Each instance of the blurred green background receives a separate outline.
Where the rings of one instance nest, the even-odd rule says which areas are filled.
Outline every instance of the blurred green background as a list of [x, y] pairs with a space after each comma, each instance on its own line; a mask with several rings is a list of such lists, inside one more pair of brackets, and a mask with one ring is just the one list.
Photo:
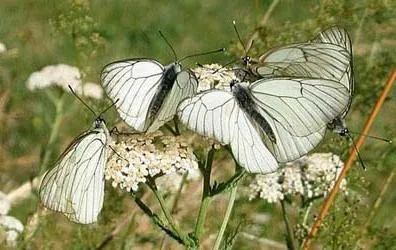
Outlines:
[[[27, 91], [26, 81], [30, 74], [48, 65], [63, 63], [73, 65], [81, 69], [86, 81], [99, 82], [99, 74], [104, 65], [117, 59], [133, 57], [152, 57], [167, 65], [174, 59], [171, 51], [157, 33], [162, 31], [175, 49], [179, 58], [190, 54], [225, 47], [229, 50], [224, 54], [195, 58], [184, 62], [184, 67], [194, 67], [196, 62], [224, 64], [244, 54], [233, 29], [232, 21], [236, 20], [242, 39], [247, 40], [256, 31], [257, 37], [250, 53], [253, 57], [262, 54], [271, 47], [311, 39], [321, 30], [335, 24], [343, 26], [350, 32], [353, 43], [356, 84], [356, 90], [351, 111], [346, 119], [352, 131], [360, 130], [396, 61], [396, 7], [393, 1], [380, 0], [358, 1], [212, 1], [208, 0], [192, 1], [111, 1], [97, 0], [51, 1], [45, 0], [25, 1], [1, 0], [0, 5], [0, 41], [6, 45], [8, 50], [0, 55], [0, 191], [7, 193], [37, 176], [44, 152], [48, 149], [49, 132], [53, 124], [55, 109], [43, 91]], [[370, 249], [389, 249], [396, 245], [396, 195], [393, 177], [396, 160], [395, 145], [368, 139], [360, 153], [369, 170], [363, 171], [357, 165], [350, 174], [350, 197], [338, 200], [332, 211], [332, 220], [327, 223], [318, 238], [318, 246], [336, 249], [353, 246], [357, 239], [362, 238]], [[20, 237], [20, 247], [31, 249], [64, 248], [83, 249], [96, 247], [115, 226], [133, 210], [137, 217], [107, 245], [106, 249], [158, 249], [164, 233], [153, 227], [140, 211], [136, 212], [131, 198], [126, 194], [115, 190], [109, 186], [107, 190], [104, 209], [97, 225], [83, 226], [72, 224], [60, 215], [52, 213], [41, 218], [35, 230]], [[283, 243], [284, 231], [280, 220], [279, 205], [269, 205], [262, 201], [248, 202], [247, 197], [241, 194], [237, 202], [232, 227], [238, 224], [238, 218], [245, 216], [247, 221], [241, 230], [250, 231], [255, 224], [257, 237], [268, 238]], [[50, 162], [54, 162], [59, 154], [76, 135], [89, 128], [93, 117], [71, 96], [67, 96], [67, 111], [61, 118], [60, 131], [51, 147]], [[394, 89], [375, 122], [371, 134], [392, 139], [396, 131]], [[36, 193], [12, 207], [10, 214], [30, 225], [34, 216], [41, 208]], [[188, 202], [200, 199], [200, 183], [194, 183], [187, 190], [196, 192], [192, 197], [184, 197], [180, 210], [186, 210], [178, 217], [186, 229], [190, 230], [194, 218], [185, 211], [196, 213], [198, 204]], [[338, 153], [345, 161], [350, 144], [343, 138], [329, 134], [317, 151]], [[216, 233], [220, 223], [221, 211], [212, 210], [205, 235], [209, 249], [212, 235]], [[238, 236], [233, 249], [272, 249], [263, 243]], [[362, 233], [359, 228], [365, 223], [378, 197], [383, 198], [369, 224], [367, 233]], [[271, 219], [264, 224], [256, 224], [252, 216], [258, 213], [270, 214]], [[100, 110], [108, 101], [97, 102], [89, 100], [95, 110]], [[115, 112], [106, 115], [110, 128], [117, 119]], [[381, 197], [380, 191], [388, 177], [391, 182], [390, 186]], [[226, 196], [215, 201], [220, 208], [224, 208]], [[169, 242], [168, 247], [172, 249], [178, 247], [176, 243]], [[346, 212], [345, 207], [357, 209]], [[262, 23], [267, 13], [267, 22]], [[320, 207], [321, 199], [315, 206]]]

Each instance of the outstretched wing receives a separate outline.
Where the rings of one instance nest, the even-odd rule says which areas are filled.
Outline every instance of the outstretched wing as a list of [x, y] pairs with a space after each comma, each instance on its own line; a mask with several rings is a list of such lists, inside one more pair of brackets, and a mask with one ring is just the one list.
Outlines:
[[351, 57], [346, 49], [338, 45], [326, 43], [302, 43], [300, 44], [294, 44], [273, 49], [259, 58], [259, 63], [253, 64], [249, 67], [252, 73], [263, 78], [271, 78], [275, 76], [281, 76], [300, 77], [313, 78], [328, 79], [336, 81], [340, 81], [344, 77], [350, 63]]
[[104, 190], [104, 170], [107, 159], [107, 136], [103, 129], [96, 129], [80, 135], [68, 148], [57, 163], [54, 168], [47, 171], [41, 183], [39, 192], [40, 198], [44, 205], [51, 209], [62, 213], [70, 219], [78, 223], [86, 224], [95, 222], [101, 210], [103, 204]]
[[278, 78], [274, 79], [261, 79], [249, 85], [253, 98], [258, 107], [260, 113], [270, 122], [276, 123], [276, 127], [282, 126], [288, 132], [293, 136], [304, 137], [317, 132], [322, 129], [345, 109], [349, 101], [349, 91], [341, 84], [334, 81], [319, 79], [309, 79]]
[[101, 76], [101, 82], [108, 95], [113, 102], [116, 102], [115, 105], [121, 117], [125, 122], [139, 132], [145, 132], [149, 126], [147, 117], [150, 104], [162, 80], [164, 73], [164, 67], [157, 61], [149, 59], [133, 59], [131, 60], [118, 61], [106, 65], [102, 71]]
[[194, 96], [197, 91], [198, 82], [193, 72], [189, 70], [184, 70], [179, 72], [171, 90], [164, 101], [158, 114], [151, 126], [149, 128], [147, 132], [152, 132], [156, 130], [164, 124], [173, 118], [176, 113], [177, 106], [183, 99]]
[[217, 139], [221, 143], [230, 145], [233, 155], [241, 166], [247, 169], [248, 172], [264, 174], [275, 171], [278, 167], [277, 161], [264, 144], [260, 135], [246, 114], [239, 107], [232, 93], [220, 90], [209, 90], [200, 93], [194, 97], [185, 100], [178, 106], [178, 117], [188, 128], [203, 135]]

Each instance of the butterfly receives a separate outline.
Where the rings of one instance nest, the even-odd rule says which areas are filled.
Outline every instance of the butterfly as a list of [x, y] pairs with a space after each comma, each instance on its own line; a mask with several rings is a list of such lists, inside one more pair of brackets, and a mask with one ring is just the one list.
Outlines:
[[345, 109], [348, 103], [349, 95], [348, 89], [340, 83], [333, 80], [300, 78], [279, 77], [274, 79], [260, 79], [252, 83], [244, 82], [231, 82], [231, 91], [215, 89], [207, 90], [199, 93], [192, 98], [187, 99], [180, 103], [177, 114], [180, 121], [185, 124], [188, 128], [205, 136], [212, 137], [224, 144], [228, 144], [235, 158], [241, 166], [253, 173], [267, 173], [275, 171], [278, 167], [278, 162], [287, 162], [298, 158], [314, 148], [322, 139], [326, 124], [333, 120], [337, 115]]
[[78, 136], [67, 148], [62, 154], [54, 167], [46, 172], [40, 185], [39, 192], [40, 199], [46, 207], [62, 213], [71, 220], [78, 223], [85, 224], [96, 222], [98, 215], [102, 209], [104, 194], [104, 170], [108, 155], [108, 145], [110, 140], [110, 136], [104, 120], [99, 116], [94, 122], [92, 129]]
[[352, 48], [351, 40], [347, 31], [340, 27], [334, 26], [319, 33], [317, 37], [307, 42], [288, 45], [273, 49], [269, 51], [255, 60], [247, 56], [243, 57], [242, 60], [247, 69], [237, 69], [237, 74], [242, 79], [251, 79], [256, 80], [261, 78], [286, 77], [294, 77], [315, 78], [332, 80], [340, 82], [348, 89], [350, 97], [346, 108], [332, 121], [328, 125], [329, 128], [342, 135], [348, 132], [345, 123], [343, 119], [349, 110], [351, 104], [354, 87]]
[[184, 99], [188, 97], [192, 97], [197, 91], [198, 82], [193, 72], [188, 69], [182, 70], [180, 63], [176, 62], [164, 66], [157, 61], [152, 59], [142, 58], [137, 58], [113, 62], [105, 66], [101, 74], [101, 82], [110, 99], [114, 100], [119, 99], [120, 101], [116, 103], [116, 107], [122, 119], [130, 126], [138, 132], [153, 132], [173, 118], [176, 112], [177, 105]]

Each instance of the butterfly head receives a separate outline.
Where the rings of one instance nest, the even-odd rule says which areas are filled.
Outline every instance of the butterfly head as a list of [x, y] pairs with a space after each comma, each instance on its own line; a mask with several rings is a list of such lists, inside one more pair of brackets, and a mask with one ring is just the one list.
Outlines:
[[101, 127], [105, 126], [105, 121], [102, 116], [98, 116], [95, 120], [93, 125], [95, 129], [99, 128], [103, 128]]
[[250, 56], [243, 56], [245, 57], [241, 57], [241, 62], [242, 60], [243, 65], [248, 66], [250, 64], [251, 64], [252, 59], [251, 58]]
[[235, 85], [239, 82], [237, 80], [233, 79], [230, 83], [230, 87], [231, 91], [235, 88]]
[[348, 128], [341, 128], [339, 132], [338, 130], [339, 135], [342, 136], [346, 136], [349, 132]]

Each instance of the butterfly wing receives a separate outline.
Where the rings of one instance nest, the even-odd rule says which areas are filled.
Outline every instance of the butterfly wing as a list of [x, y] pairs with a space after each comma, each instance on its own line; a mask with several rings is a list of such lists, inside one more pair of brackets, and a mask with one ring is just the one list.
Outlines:
[[182, 100], [186, 98], [191, 97], [196, 94], [197, 91], [198, 81], [195, 76], [194, 73], [189, 70], [184, 70], [179, 72], [171, 90], [165, 99], [157, 116], [147, 132], [152, 132], [156, 130], [164, 124], [173, 118], [176, 113], [177, 106]]
[[111, 100], [113, 101], [122, 119], [129, 125], [139, 132], [144, 132], [150, 126], [148, 116], [150, 104], [155, 95], [164, 75], [164, 67], [157, 61], [149, 59], [134, 59], [130, 60], [118, 61], [106, 65], [102, 71], [101, 76], [101, 82]]
[[251, 65], [250, 70], [254, 74], [263, 78], [270, 78], [276, 76], [305, 77], [308, 78], [313, 78], [328, 79], [336, 81], [341, 81], [345, 75], [350, 63], [351, 58], [350, 53], [342, 47], [334, 44], [324, 43], [303, 43], [299, 44], [294, 44], [273, 49], [259, 58], [259, 63]]
[[230, 145], [233, 154], [238, 163], [249, 172], [256, 173], [267, 173], [275, 171], [278, 167], [277, 162], [274, 157], [265, 146], [258, 132], [247, 116], [238, 105], [232, 93], [220, 90], [208, 90], [200, 93], [194, 97], [185, 100], [178, 106], [178, 117], [188, 128], [203, 135], [217, 139], [221, 143]]
[[[349, 58], [349, 64], [344, 75], [341, 77], [340, 82], [344, 84], [344, 86], [348, 88], [351, 95], [353, 94], [354, 90], [353, 64], [352, 45], [350, 37], [347, 31], [340, 27], [334, 26], [322, 32], [314, 39], [310, 42], [317, 43], [321, 43], [334, 44], [344, 48], [348, 52]], [[341, 117], [345, 116], [348, 110], [346, 110]], [[349, 103], [348, 108], [349, 109], [351, 102], [351, 98]]]
[[262, 79], [252, 83], [249, 87], [254, 101], [257, 105], [260, 113], [267, 119], [276, 122], [277, 126], [281, 126], [292, 135], [303, 137], [314, 133], [322, 129], [340, 113], [344, 110], [348, 104], [349, 98], [349, 91], [341, 84], [334, 81], [319, 79], [304, 79], [282, 78], [274, 79]]
[[276, 141], [273, 141], [266, 138], [266, 136], [262, 136], [267, 147], [274, 155], [278, 162], [283, 163], [292, 161], [297, 159], [305, 155], [316, 147], [322, 140], [325, 134], [326, 126], [318, 131], [308, 135], [304, 136], [294, 136], [284, 128], [281, 124], [271, 117], [265, 113], [262, 113], [263, 117], [264, 117], [270, 126], [274, 134]]
[[95, 222], [103, 204], [104, 190], [104, 170], [107, 159], [107, 132], [102, 129], [94, 129], [78, 137], [68, 148], [57, 163], [55, 167], [46, 172], [40, 186], [39, 194], [41, 200], [45, 206], [51, 209], [62, 213], [70, 219], [78, 223], [86, 224]]

